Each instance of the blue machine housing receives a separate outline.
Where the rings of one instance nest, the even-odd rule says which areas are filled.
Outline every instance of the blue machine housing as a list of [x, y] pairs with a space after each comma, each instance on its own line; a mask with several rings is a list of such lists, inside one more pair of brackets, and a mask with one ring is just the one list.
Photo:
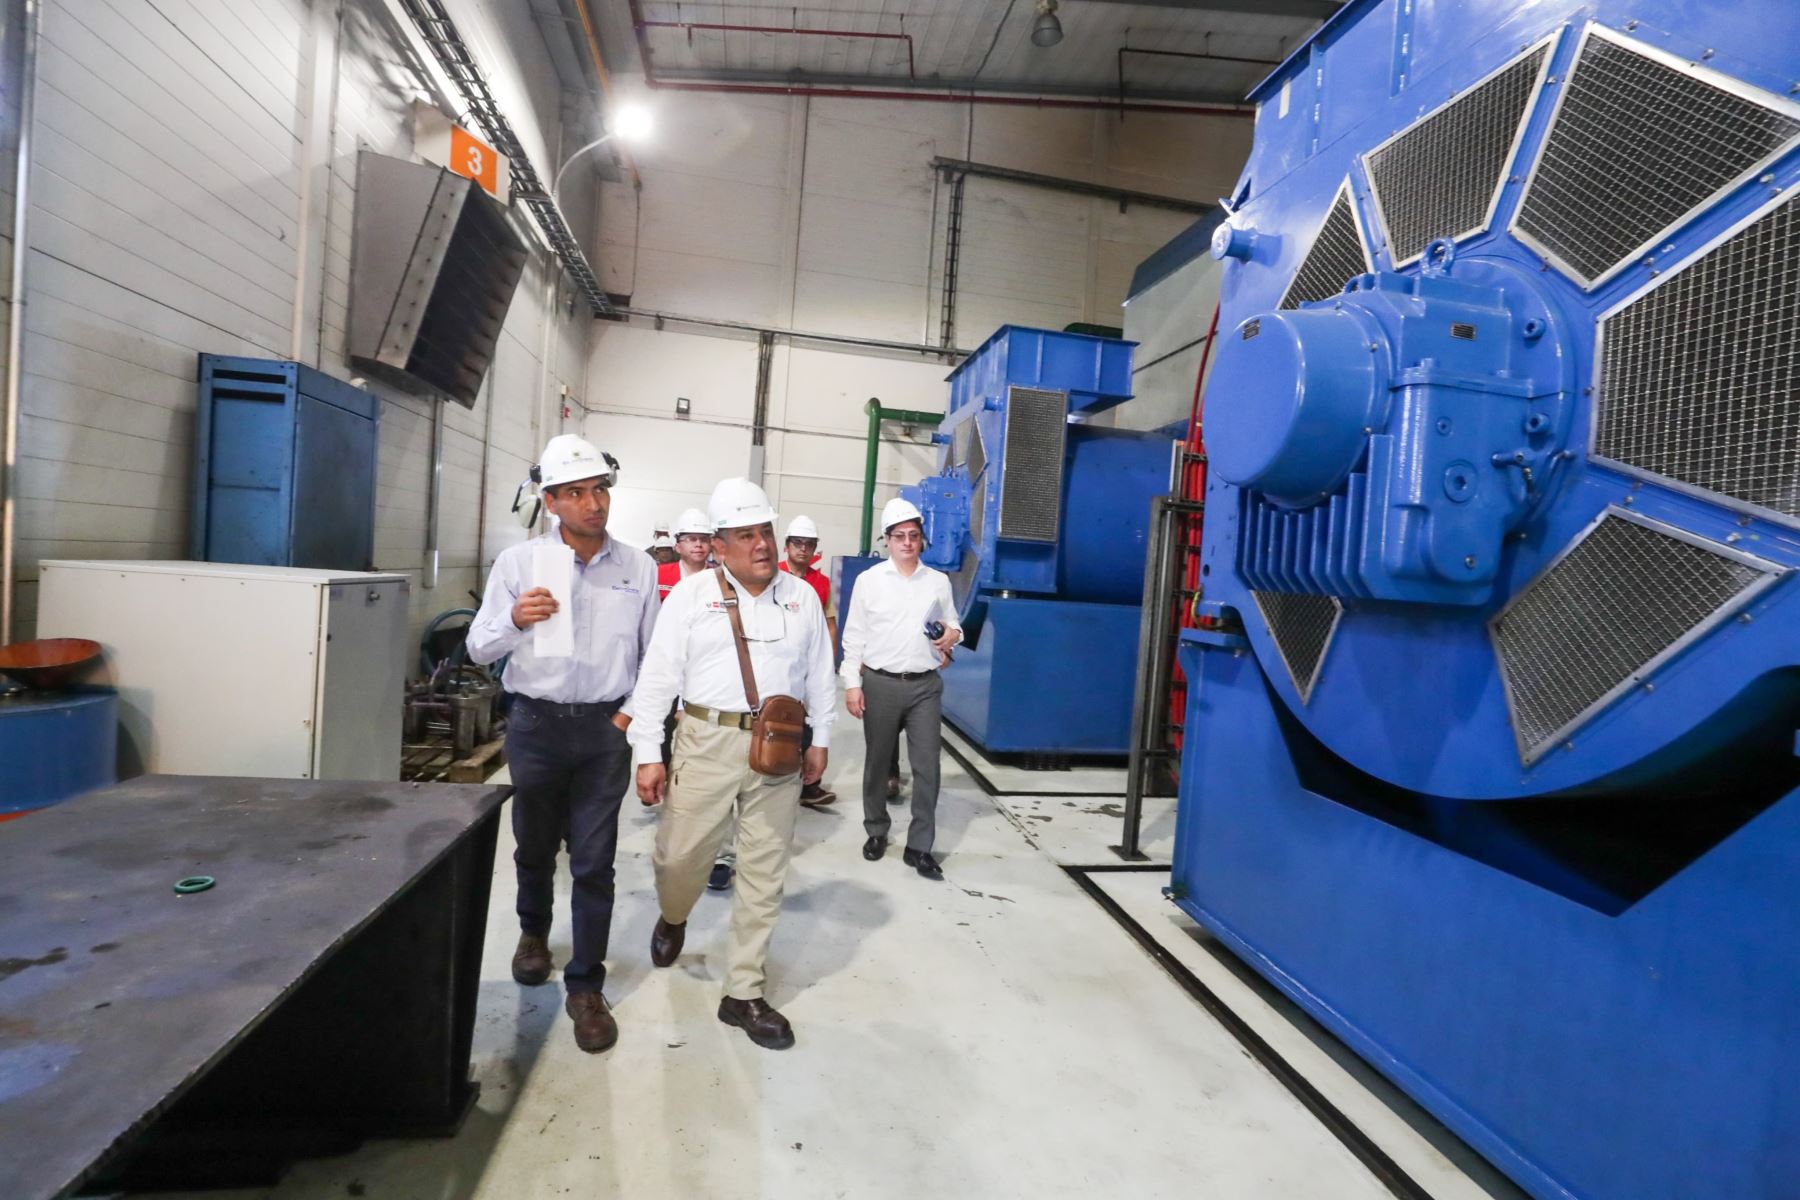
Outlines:
[[1790, 900], [1800, 857], [1800, 327], [1799, 24], [1786, 5], [1469, 0], [1455, 6], [1352, 0], [1258, 90], [1257, 141], [1213, 246], [1224, 265], [1219, 355], [1206, 398], [1209, 477], [1201, 605], [1218, 627], [1184, 634], [1180, 659], [1190, 682], [1171, 893], [1185, 910], [1537, 1197], [1639, 1200], [1800, 1195], [1800, 913]]
[[92, 688], [58, 693], [30, 691], [0, 692], [0, 822], [117, 782], [117, 694], [108, 689]]
[[294, 361], [200, 354], [189, 552], [196, 560], [346, 570], [372, 570], [380, 405], [377, 396]]
[[1081, 423], [1129, 398], [1133, 344], [1115, 339], [1004, 326], [951, 374], [948, 411], [934, 438], [943, 448], [938, 473], [901, 492], [921, 509], [928, 544], [923, 561], [949, 573], [966, 640], [945, 676], [944, 710], [956, 725], [991, 753], [1114, 755], [1127, 753], [1150, 501], [1171, 486], [1176, 444], [1170, 437]]

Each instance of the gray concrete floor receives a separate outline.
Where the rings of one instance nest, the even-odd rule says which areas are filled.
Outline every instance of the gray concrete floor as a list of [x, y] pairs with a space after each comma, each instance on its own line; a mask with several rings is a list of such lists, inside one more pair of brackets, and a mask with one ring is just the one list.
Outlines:
[[[509, 841], [503, 833], [496, 869], [473, 1059], [483, 1095], [459, 1135], [444, 1141], [372, 1142], [348, 1157], [301, 1163], [274, 1190], [209, 1194], [234, 1198], [440, 1200], [582, 1197], [1192, 1197], [1374, 1200], [1391, 1194], [1067, 877], [1057, 863], [1110, 862], [1122, 772], [1019, 773], [985, 768], [995, 786], [1068, 794], [996, 800], [947, 759], [938, 846], [948, 879], [935, 884], [902, 867], [896, 851], [876, 865], [860, 858], [860, 728], [843, 718], [828, 777], [844, 798], [829, 810], [801, 812], [785, 908], [772, 953], [770, 999], [794, 1021], [799, 1045], [784, 1053], [764, 1051], [716, 1020], [728, 895], [708, 894], [691, 920], [686, 952], [672, 969], [651, 969], [646, 945], [655, 915], [649, 858], [657, 814], [626, 800], [619, 858], [619, 894], [607, 991], [622, 1028], [620, 1044], [600, 1057], [576, 1049], [558, 985], [523, 989], [508, 974], [515, 933]], [[1359, 1111], [1428, 1167], [1432, 1183], [1463, 1179], [1459, 1170], [1375, 1097]], [[1146, 850], [1166, 862], [1174, 822], [1171, 800], [1146, 812]], [[565, 910], [551, 941], [559, 962], [569, 951]]]

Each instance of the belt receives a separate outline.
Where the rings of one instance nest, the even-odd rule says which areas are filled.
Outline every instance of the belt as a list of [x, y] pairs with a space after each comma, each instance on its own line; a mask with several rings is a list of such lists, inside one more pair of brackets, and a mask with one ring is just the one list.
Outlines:
[[748, 730], [753, 728], [755, 717], [752, 713], [724, 712], [696, 704], [684, 702], [682, 706], [687, 714], [704, 722], [724, 727]]
[[565, 704], [520, 694], [515, 697], [515, 704], [523, 704], [533, 711], [545, 716], [564, 718], [578, 718], [600, 716], [610, 716], [618, 711], [622, 705], [623, 698], [597, 702]]
[[867, 667], [863, 669], [878, 675], [903, 681], [909, 681], [922, 679], [937, 673], [935, 669], [912, 672], [897, 672], [871, 667]]

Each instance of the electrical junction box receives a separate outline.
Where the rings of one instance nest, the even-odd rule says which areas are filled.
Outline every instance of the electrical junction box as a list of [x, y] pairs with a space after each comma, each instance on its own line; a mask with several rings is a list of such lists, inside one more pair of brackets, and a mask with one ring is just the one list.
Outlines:
[[118, 690], [121, 779], [144, 773], [243, 776], [283, 779], [395, 780], [399, 778], [410, 584], [402, 575], [211, 563], [47, 560], [41, 564], [39, 636], [91, 638], [103, 645], [103, 667], [92, 680]]

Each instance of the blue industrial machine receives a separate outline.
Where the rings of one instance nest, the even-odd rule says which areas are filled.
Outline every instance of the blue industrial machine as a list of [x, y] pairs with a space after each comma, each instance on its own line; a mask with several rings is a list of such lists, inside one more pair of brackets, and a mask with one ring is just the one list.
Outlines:
[[1225, 263], [1218, 353], [1204, 408], [1210, 468], [1199, 617], [1180, 649], [1190, 686], [1171, 894], [1184, 909], [1537, 1197], [1643, 1200], [1800, 1197], [1800, 743], [1800, 32], [1788, 5], [1467, 0], [1452, 6], [1353, 0], [1256, 91], [1256, 142], [1213, 249]]
[[372, 570], [380, 401], [371, 393], [296, 362], [200, 354], [195, 440], [195, 465], [190, 523], [190, 555], [200, 561], [350, 570]]
[[939, 473], [901, 491], [924, 513], [927, 564], [948, 572], [966, 639], [944, 677], [943, 711], [988, 752], [1045, 755], [1121, 755], [1127, 752], [1151, 498], [1169, 491], [1177, 446], [1169, 436], [1086, 424], [1085, 420], [1129, 399], [1132, 344], [1117, 339], [1004, 326], [951, 374], [948, 412], [933, 439], [943, 445]]

